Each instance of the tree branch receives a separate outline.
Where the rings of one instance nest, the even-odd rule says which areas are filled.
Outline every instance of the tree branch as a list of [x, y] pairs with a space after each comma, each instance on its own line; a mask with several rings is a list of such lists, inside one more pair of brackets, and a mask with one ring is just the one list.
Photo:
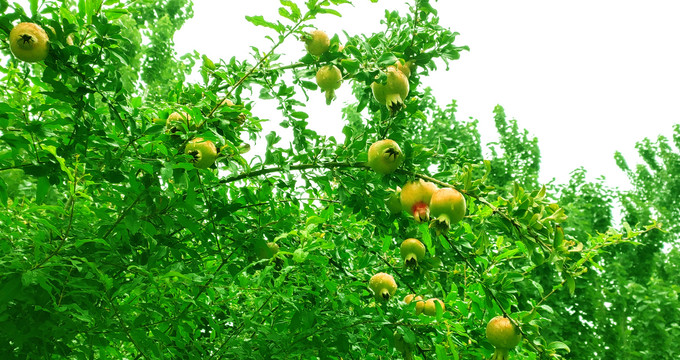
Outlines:
[[362, 162], [349, 163], [341, 162], [319, 162], [321, 163], [292, 165], [285, 167], [279, 167], [265, 168], [258, 170], [240, 174], [235, 176], [229, 177], [219, 182], [221, 184], [225, 184], [249, 178], [257, 177], [263, 175], [271, 173], [287, 171], [288, 170], [303, 170], [327, 168], [327, 169], [340, 168], [368, 168], [367, 164]]

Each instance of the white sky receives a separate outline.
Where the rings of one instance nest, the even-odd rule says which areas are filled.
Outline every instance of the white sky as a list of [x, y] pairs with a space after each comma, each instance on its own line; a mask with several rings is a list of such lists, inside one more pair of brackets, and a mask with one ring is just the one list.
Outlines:
[[[639, 162], [633, 145], [645, 137], [656, 138], [659, 134], [672, 135], [672, 124], [680, 123], [680, 118], [674, 108], [680, 98], [680, 49], [678, 45], [680, 1], [621, 1], [599, 0], [548, 1], [542, 0], [511, 1], [497, 0], [475, 1], [441, 1], [432, 3], [439, 11], [441, 24], [461, 34], [455, 43], [470, 46], [471, 51], [463, 53], [460, 60], [453, 62], [449, 73], [442, 62], [439, 71], [424, 81], [433, 91], [442, 107], [455, 98], [458, 102], [458, 120], [474, 117], [479, 120], [484, 144], [494, 140], [495, 132], [492, 110], [497, 103], [504, 106], [508, 118], [517, 118], [520, 125], [538, 138], [542, 156], [541, 181], [546, 182], [554, 178], [560, 183], [568, 181], [570, 172], [581, 165], [587, 169], [591, 179], [604, 174], [612, 186], [628, 187], [624, 174], [615, 165], [613, 155], [616, 150], [623, 152], [631, 165]], [[244, 20], [244, 15], [263, 15], [270, 20], [278, 20], [278, 0], [223, 1], [194, 0], [195, 15], [176, 36], [176, 48], [179, 54], [196, 50], [214, 59], [246, 58], [252, 44], [267, 52], [271, 43], [263, 37], [272, 31], [253, 26]], [[345, 40], [342, 29], [350, 34], [371, 33], [383, 29], [379, 22], [386, 8], [406, 13], [406, 2], [395, 0], [380, 0], [377, 5], [365, 0], [356, 0], [354, 7], [345, 5], [340, 8], [343, 18], [325, 15], [315, 22], [316, 26]], [[337, 101], [327, 108], [320, 92], [313, 94], [308, 108], [310, 127], [322, 134], [341, 136], [342, 120], [340, 114], [342, 102], [351, 100], [348, 87], [340, 87]], [[282, 48], [292, 62], [305, 54], [303, 45], [293, 39]], [[272, 119], [272, 127], [280, 120], [270, 104], [264, 101], [253, 110], [258, 116]]]

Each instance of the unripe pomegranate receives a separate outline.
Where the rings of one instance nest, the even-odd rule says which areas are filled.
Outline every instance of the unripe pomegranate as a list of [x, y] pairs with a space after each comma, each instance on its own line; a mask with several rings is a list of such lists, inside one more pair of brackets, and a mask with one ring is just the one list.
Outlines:
[[404, 159], [404, 155], [399, 146], [395, 141], [388, 139], [380, 140], [374, 143], [369, 147], [368, 154], [368, 164], [375, 172], [385, 175], [392, 173], [400, 166]]
[[418, 240], [414, 238], [410, 238], [403, 241], [400, 247], [401, 256], [404, 260], [406, 265], [412, 267], [417, 266], [420, 261], [425, 257], [426, 250], [424, 244]]
[[412, 301], [416, 301], [416, 315], [420, 314], [423, 310], [425, 303], [423, 300], [422, 296], [418, 296], [414, 294], [410, 294], [405, 296], [403, 300], [406, 304], [410, 304]]
[[260, 259], [269, 259], [273, 257], [279, 250], [279, 245], [273, 242], [270, 242], [265, 245], [259, 246], [256, 250], [257, 254]]
[[320, 30], [314, 30], [308, 34], [304, 37], [305, 47], [309, 53], [315, 56], [319, 56], [329, 50], [330, 44], [330, 39], [324, 31]]
[[413, 69], [415, 68], [415, 64], [413, 60], [409, 60], [402, 64], [401, 61], [397, 61], [394, 65], [397, 69], [403, 73], [406, 77], [410, 77], [411, 74]]
[[203, 169], [207, 168], [213, 165], [216, 159], [217, 155], [217, 150], [213, 142], [199, 137], [193, 139], [186, 145], [185, 149], [185, 153], [193, 156], [192, 162], [196, 168]]
[[424, 181], [420, 179], [418, 180], [407, 183], [402, 189], [400, 197], [402, 208], [411, 214], [417, 222], [428, 221], [429, 219], [430, 211], [429, 206], [432, 195], [439, 188], [433, 183]]
[[489, 341], [495, 348], [495, 350], [491, 360], [507, 360], [509, 357], [509, 350], [518, 345], [521, 340], [521, 334], [518, 328], [507, 318], [503, 316], [496, 316], [487, 324], [486, 331], [486, 336]]
[[430, 212], [435, 221], [434, 225], [438, 231], [442, 230], [447, 231], [451, 224], [459, 222], [465, 216], [466, 210], [466, 201], [464, 196], [458, 191], [452, 188], [443, 188], [436, 191], [432, 196], [430, 203]]
[[183, 132], [187, 130], [193, 130], [195, 128], [191, 122], [191, 117], [188, 113], [184, 112], [178, 113], [180, 112], [172, 112], [168, 117], [166, 123], [167, 130], [171, 133], [175, 133], [181, 131]]
[[[72, 46], [74, 45], [74, 41], [73, 34], [68, 34], [65, 40], [66, 44]], [[53, 34], [57, 34], [56, 33], [55, 29], [51, 26], [48, 25], [47, 28], [52, 31]], [[48, 36], [49, 38], [49, 33]]]
[[371, 277], [369, 281], [369, 287], [373, 292], [377, 300], [382, 301], [387, 301], [396, 293], [397, 285], [394, 279], [391, 275], [384, 273], [378, 273]]
[[392, 214], [397, 214], [401, 212], [402, 208], [400, 198], [401, 188], [397, 186], [397, 190], [391, 193], [385, 201], [387, 207], [389, 212]]
[[327, 105], [329, 105], [335, 97], [335, 93], [334, 91], [340, 87], [342, 82], [342, 75], [340, 69], [334, 65], [327, 65], [322, 67], [317, 71], [316, 78], [317, 85], [320, 87], [323, 92], [325, 92]]
[[437, 298], [431, 298], [426, 301], [424, 305], [423, 312], [426, 315], [431, 316], [435, 316], [436, 314], [436, 307], [435, 302], [439, 303], [439, 304], [442, 309], [442, 311], [445, 311], [445, 307], [444, 302], [440, 300]]
[[9, 40], [10, 49], [16, 58], [30, 63], [44, 60], [48, 54], [48, 36], [44, 29], [35, 23], [23, 22], [17, 25], [10, 31]]
[[407, 76], [402, 72], [398, 70], [396, 66], [389, 66], [387, 69], [387, 81], [385, 85], [374, 82], [371, 85], [372, 91], [375, 99], [381, 104], [386, 105], [392, 114], [393, 114], [399, 111], [403, 106], [406, 98], [409, 92], [409, 84]]

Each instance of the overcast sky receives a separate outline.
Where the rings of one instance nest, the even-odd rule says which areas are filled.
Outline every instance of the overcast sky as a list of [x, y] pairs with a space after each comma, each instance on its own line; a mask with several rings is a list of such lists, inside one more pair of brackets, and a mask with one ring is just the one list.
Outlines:
[[[627, 188], [627, 180], [613, 160], [614, 151], [621, 150], [632, 165], [638, 162], [634, 146], [643, 137], [671, 136], [673, 124], [680, 123], [680, 116], [674, 107], [680, 99], [680, 49], [678, 45], [680, 1], [550, 1], [540, 0], [510, 1], [504, 0], [462, 1], [431, 1], [439, 11], [441, 24], [460, 33], [455, 43], [471, 47], [447, 72], [442, 69], [423, 82], [432, 89], [442, 107], [455, 98], [458, 103], [458, 120], [474, 118], [479, 120], [483, 143], [493, 141], [495, 134], [492, 110], [496, 104], [503, 105], [508, 117], [517, 119], [520, 125], [538, 138], [542, 156], [541, 181], [546, 182], [554, 178], [560, 183], [567, 182], [571, 171], [580, 166], [587, 168], [591, 179], [604, 175], [610, 185]], [[195, 15], [176, 36], [176, 49], [180, 54], [196, 50], [214, 59], [245, 58], [253, 44], [266, 52], [271, 44], [264, 36], [271, 33], [267, 29], [255, 27], [245, 21], [244, 15], [263, 15], [269, 19], [278, 19], [278, 0], [225, 1], [194, 0]], [[365, 0], [357, 0], [354, 7], [346, 5], [339, 8], [344, 17], [322, 16], [314, 24], [330, 34], [337, 33], [344, 42], [343, 29], [351, 35], [379, 31], [385, 7], [405, 14], [408, 8], [405, 2], [397, 0], [380, 0], [377, 5]], [[340, 111], [343, 101], [352, 101], [348, 86], [338, 89], [338, 101], [327, 107], [320, 92], [313, 95], [308, 108], [310, 127], [323, 134], [341, 136], [342, 121]], [[282, 49], [292, 62], [305, 54], [303, 45], [293, 39]], [[272, 126], [279, 122], [270, 105], [264, 102], [253, 110], [259, 117], [272, 118]]]

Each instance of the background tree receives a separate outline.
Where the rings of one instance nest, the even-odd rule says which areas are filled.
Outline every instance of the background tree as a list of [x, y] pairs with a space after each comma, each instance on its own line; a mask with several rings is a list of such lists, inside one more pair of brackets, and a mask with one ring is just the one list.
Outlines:
[[[319, 56], [305, 54], [295, 63], [280, 63], [279, 45], [305, 37], [315, 17], [338, 15], [346, 1], [282, 1], [277, 21], [251, 15], [247, 20], [272, 31], [273, 46], [267, 50], [253, 49], [252, 59], [213, 60], [196, 53], [175, 57], [171, 35], [192, 15], [190, 2], [31, 1], [29, 12], [0, 0], [0, 29], [3, 40], [18, 21], [34, 21], [49, 30], [50, 50], [47, 60], [29, 65], [11, 57], [4, 39], [0, 102], [0, 232], [4, 235], [0, 247], [0, 352], [10, 358], [252, 358], [256, 359], [413, 357], [418, 358], [488, 358], [495, 350], [485, 339], [486, 322], [498, 315], [510, 315], [526, 339], [516, 349], [518, 358], [560, 357], [569, 350], [559, 332], [551, 332], [557, 311], [547, 303], [559, 295], [567, 309], [579, 279], [606, 247], [657, 233], [644, 229], [621, 234], [606, 228], [606, 199], [586, 210], [585, 183], [571, 185], [573, 204], [564, 208], [555, 201], [559, 193], [537, 184], [540, 155], [535, 141], [497, 106], [496, 121], [501, 140], [486, 160], [476, 124], [455, 119], [455, 102], [442, 109], [419, 81], [433, 69], [457, 59], [468, 47], [455, 45], [456, 33], [440, 26], [436, 9], [426, 0], [415, 0], [408, 15], [386, 11], [382, 33], [347, 34], [341, 50], [339, 36], [331, 34], [328, 50]], [[404, 213], [390, 214], [384, 203], [390, 191], [416, 178], [461, 190], [468, 202], [466, 219], [440, 234]], [[321, 136], [308, 127], [305, 103], [317, 99], [313, 79], [319, 67], [329, 64], [337, 66], [355, 97], [344, 110], [344, 140]], [[386, 68], [402, 60], [415, 63], [409, 79], [410, 90], [401, 110], [388, 109], [373, 98], [371, 83], [386, 83]], [[397, 172], [382, 177], [366, 166], [368, 145], [386, 137], [400, 143], [407, 160]], [[261, 121], [250, 111], [265, 98], [278, 101], [277, 122], [294, 133], [293, 143], [284, 145], [277, 133], [262, 134]], [[195, 167], [185, 145], [199, 137], [219, 145], [218, 161], [206, 170]], [[369, 278], [380, 271], [392, 274], [398, 285], [394, 299], [378, 302], [367, 288]], [[422, 240], [428, 252], [416, 269], [405, 267], [398, 250], [401, 240], [412, 237]], [[409, 293], [444, 301], [433, 316], [413, 312], [417, 305], [399, 301]], [[245, 158], [251, 142], [267, 141], [264, 155]], [[201, 83], [186, 83], [186, 75], [200, 62]], [[671, 277], [655, 285], [661, 292]], [[166, 121], [175, 111], [182, 120]], [[565, 209], [580, 215], [568, 220]]]
[[[576, 285], [574, 298], [559, 293], [547, 302], [556, 312], [553, 326], [546, 330], [565, 341], [572, 351], [567, 358], [605, 359], [674, 358], [680, 350], [672, 340], [677, 333], [678, 281], [668, 271], [677, 262], [677, 226], [674, 221], [678, 212], [677, 199], [678, 192], [676, 176], [678, 170], [678, 136], [674, 136], [675, 149], [663, 135], [655, 143], [646, 138], [637, 144], [639, 155], [644, 162], [631, 169], [621, 154], [616, 154], [616, 160], [620, 168], [627, 173], [634, 188], [628, 191], [619, 191], [607, 187], [604, 178], [592, 183], [585, 181], [585, 170], [579, 169], [572, 174], [572, 182], [559, 188], [560, 202], [570, 216], [564, 225], [566, 231], [578, 238], [587, 238], [606, 231], [615, 223], [614, 211], [621, 211], [624, 224], [649, 224], [659, 220], [665, 231], [647, 232], [632, 242], [613, 246], [599, 256]], [[674, 130], [678, 135], [678, 125]]]

